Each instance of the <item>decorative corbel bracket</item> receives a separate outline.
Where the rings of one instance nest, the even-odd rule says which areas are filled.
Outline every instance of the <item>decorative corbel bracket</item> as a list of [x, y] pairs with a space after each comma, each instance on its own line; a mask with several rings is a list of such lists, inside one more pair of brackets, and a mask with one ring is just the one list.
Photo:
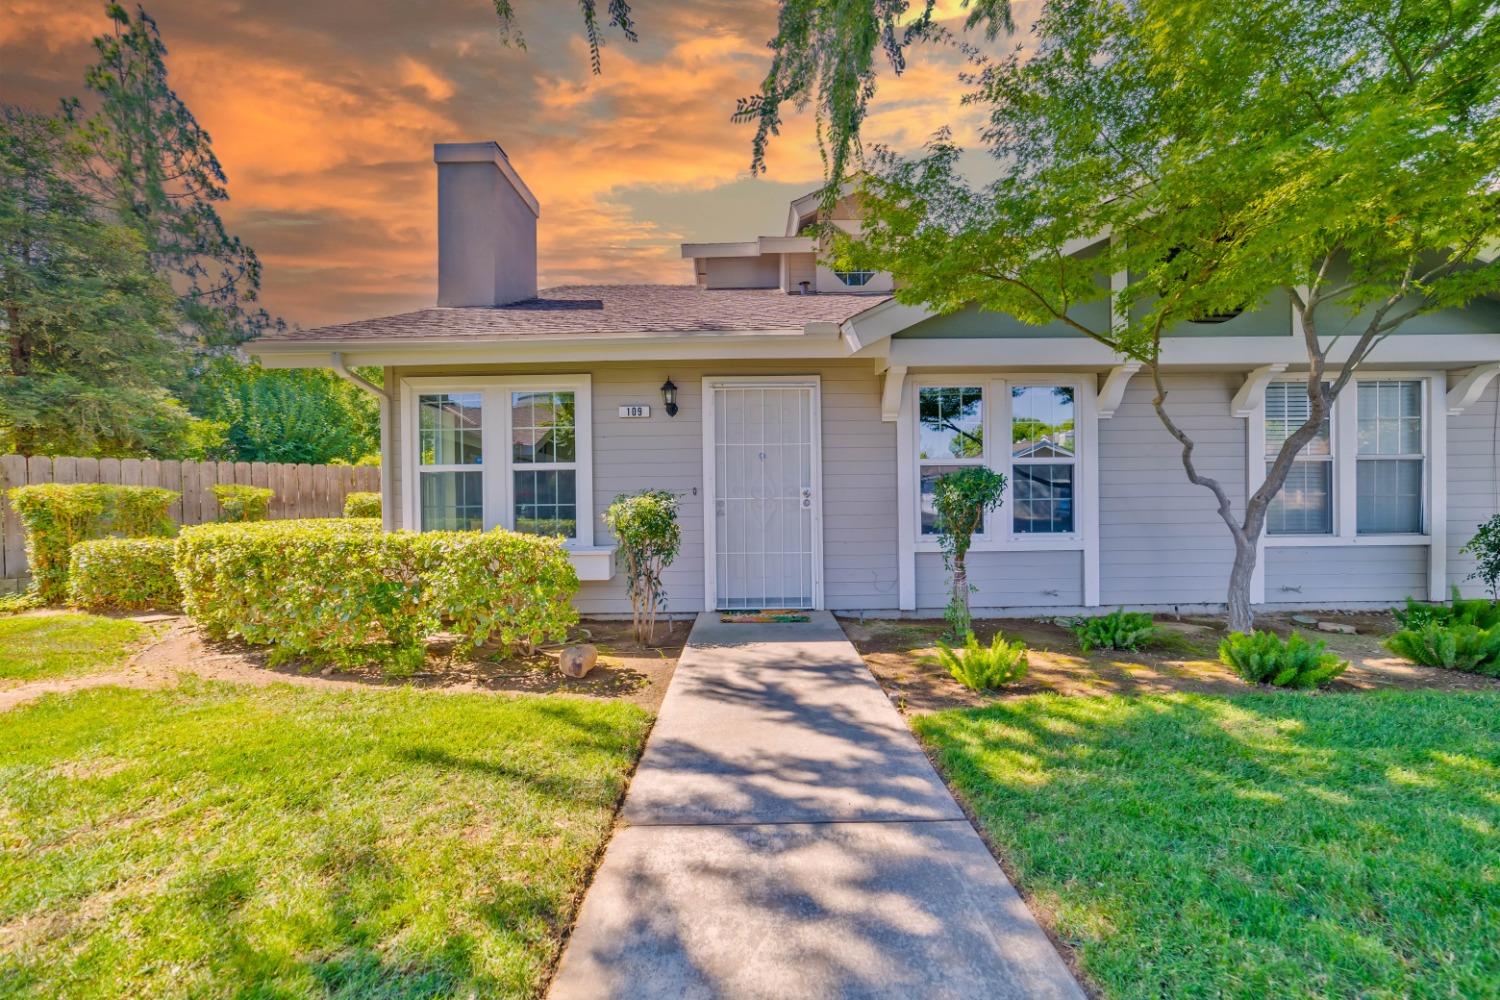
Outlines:
[[1096, 404], [1096, 413], [1099, 419], [1110, 419], [1115, 415], [1130, 380], [1142, 368], [1142, 363], [1138, 361], [1128, 361], [1110, 370], [1098, 394]]
[[1500, 361], [1476, 366], [1468, 371], [1450, 387], [1446, 395], [1446, 404], [1449, 416], [1457, 416], [1481, 397], [1491, 381], [1500, 375]]
[[881, 416], [883, 422], [895, 422], [899, 416], [902, 393], [907, 367], [894, 364], [885, 370], [881, 403]]
[[1247, 418], [1253, 415], [1262, 405], [1267, 387], [1272, 380], [1287, 369], [1288, 363], [1275, 363], [1255, 368], [1247, 374], [1245, 381], [1232, 400], [1229, 407], [1231, 416], [1239, 418]]

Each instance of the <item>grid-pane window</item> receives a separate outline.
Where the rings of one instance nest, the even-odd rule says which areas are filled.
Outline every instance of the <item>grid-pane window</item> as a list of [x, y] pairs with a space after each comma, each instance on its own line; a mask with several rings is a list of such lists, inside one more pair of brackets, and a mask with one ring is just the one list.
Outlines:
[[1423, 532], [1425, 451], [1423, 427], [1423, 383], [1419, 380], [1388, 379], [1357, 382], [1357, 409], [1356, 524], [1358, 534], [1415, 534]]
[[923, 387], [918, 390], [918, 472], [920, 484], [920, 530], [923, 535], [937, 535], [937, 518], [933, 503], [933, 492], [938, 477], [963, 467], [984, 464], [984, 392], [981, 386]]
[[[1272, 500], [1267, 513], [1267, 533], [1275, 535], [1324, 535], [1333, 533], [1334, 456], [1330, 415], [1326, 414], [1315, 436], [1299, 453], [1280, 492]], [[1305, 382], [1273, 382], [1267, 387], [1265, 401], [1265, 453], [1268, 472], [1285, 441], [1310, 418], [1311, 406]]]
[[538, 391], [514, 391], [510, 395], [512, 489], [515, 531], [573, 538], [577, 536], [577, 454], [576, 396], [572, 391]]
[[1075, 390], [1068, 386], [1027, 385], [1011, 387], [1011, 493], [1014, 531], [1018, 534], [1066, 534], [1075, 531], [1076, 449]]
[[477, 392], [424, 394], [418, 397], [418, 487], [421, 530], [469, 530], [482, 528], [484, 521], [483, 497], [482, 394]]

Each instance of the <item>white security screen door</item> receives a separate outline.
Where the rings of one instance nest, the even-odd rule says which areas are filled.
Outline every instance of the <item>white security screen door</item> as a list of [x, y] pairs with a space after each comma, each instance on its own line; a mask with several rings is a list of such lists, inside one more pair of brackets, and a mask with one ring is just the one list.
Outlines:
[[816, 385], [809, 382], [709, 382], [713, 447], [708, 472], [712, 541], [713, 598], [717, 609], [814, 608], [819, 598], [819, 463]]

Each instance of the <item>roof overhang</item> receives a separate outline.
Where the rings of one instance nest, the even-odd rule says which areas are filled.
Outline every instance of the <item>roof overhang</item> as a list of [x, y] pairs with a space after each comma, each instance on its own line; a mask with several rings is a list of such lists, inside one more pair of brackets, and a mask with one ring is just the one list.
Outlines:
[[760, 236], [756, 240], [732, 242], [704, 243], [681, 243], [681, 256], [686, 259], [725, 257], [755, 257], [767, 254], [788, 253], [808, 253], [817, 251], [815, 241], [810, 237], [788, 236]]

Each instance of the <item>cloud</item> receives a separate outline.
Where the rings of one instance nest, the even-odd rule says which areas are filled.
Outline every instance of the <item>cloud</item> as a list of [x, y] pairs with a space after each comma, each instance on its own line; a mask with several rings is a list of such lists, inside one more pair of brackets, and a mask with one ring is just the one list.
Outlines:
[[[293, 322], [310, 325], [429, 305], [435, 296], [435, 187], [432, 142], [497, 138], [541, 201], [540, 266], [544, 282], [690, 281], [677, 243], [780, 231], [787, 194], [816, 187], [823, 168], [809, 116], [794, 117], [771, 147], [767, 178], [748, 178], [750, 128], [729, 122], [735, 98], [754, 92], [766, 69], [766, 41], [775, 31], [776, 4], [709, 0], [689, 5], [637, 0], [638, 45], [611, 36], [603, 53], [603, 76], [591, 75], [576, 8], [530, 0], [517, 6], [527, 48], [501, 46], [491, 5], [482, 0], [395, 4], [375, 14], [360, 0], [308, 4], [305, 0], [155, 0], [147, 4], [166, 41], [171, 81], [210, 134], [230, 179], [226, 220], [259, 252], [264, 264], [263, 304]], [[0, 96], [43, 108], [82, 90], [82, 74], [92, 55], [88, 37], [108, 27], [97, 0], [0, 0]], [[961, 106], [955, 51], [919, 52], [904, 77], [883, 76], [866, 139], [912, 150], [944, 123], [974, 133], [974, 112]], [[963, 17], [955, 3], [945, 3], [940, 14]]]

